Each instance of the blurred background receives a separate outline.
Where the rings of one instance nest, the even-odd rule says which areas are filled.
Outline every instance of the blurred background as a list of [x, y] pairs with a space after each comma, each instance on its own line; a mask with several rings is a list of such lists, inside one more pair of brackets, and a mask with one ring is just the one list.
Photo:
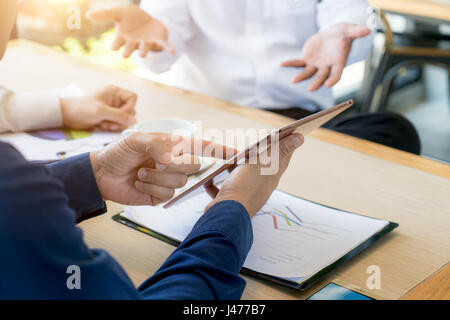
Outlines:
[[[403, 114], [415, 125], [421, 139], [423, 156], [450, 163], [450, 15], [450, 0], [415, 0], [422, 10], [414, 12], [411, 8], [396, 8], [392, 5], [401, 0], [371, 0], [371, 4], [382, 10], [376, 10], [377, 28], [372, 53], [366, 60], [347, 67], [341, 80], [333, 90], [336, 102], [351, 98], [355, 99], [358, 108], [354, 111], [359, 113], [387, 110]], [[66, 52], [78, 58], [88, 60], [94, 63], [131, 72], [138, 76], [169, 84], [176, 74], [176, 64], [170, 72], [156, 75], [145, 69], [139, 68], [132, 58], [123, 60], [120, 52], [114, 52], [109, 49], [114, 36], [114, 24], [93, 24], [84, 18], [87, 11], [91, 9], [132, 4], [139, 4], [140, 0], [20, 0], [20, 7], [14, 36], [31, 40]], [[82, 18], [79, 26], [71, 24], [68, 18], [71, 14], [76, 14], [78, 9]]]

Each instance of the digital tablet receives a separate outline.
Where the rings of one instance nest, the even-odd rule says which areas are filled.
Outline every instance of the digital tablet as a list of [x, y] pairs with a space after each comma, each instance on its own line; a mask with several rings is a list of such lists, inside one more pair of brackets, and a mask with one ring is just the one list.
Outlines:
[[353, 105], [353, 100], [350, 100], [329, 108], [293, 122], [275, 131], [259, 140], [258, 142], [246, 148], [241, 152], [237, 154], [218, 168], [212, 168], [210, 173], [203, 173], [201, 179], [191, 186], [187, 188], [164, 204], [164, 208], [168, 208], [189, 195], [191, 196], [204, 191], [201, 187], [206, 183], [210, 181], [222, 181], [229, 173], [229, 169], [238, 164], [244, 162], [256, 149], [257, 151], [260, 145], [266, 148], [270, 147], [273, 137], [277, 137], [276, 141], [280, 141], [282, 139], [295, 132], [298, 132], [305, 136], [347, 109]]

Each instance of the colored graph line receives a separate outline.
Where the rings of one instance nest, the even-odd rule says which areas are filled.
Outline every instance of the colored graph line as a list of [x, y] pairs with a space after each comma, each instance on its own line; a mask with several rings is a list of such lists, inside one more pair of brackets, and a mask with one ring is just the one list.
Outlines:
[[277, 220], [276, 221], [276, 216], [272, 215], [274, 227], [274, 229], [278, 229]]
[[286, 204], [286, 209], [298, 220], [299, 220], [300, 223], [303, 223], [303, 221], [294, 213], [292, 209], [290, 209]]
[[274, 209], [276, 211], [280, 213], [285, 218], [286, 222], [288, 225], [289, 226], [291, 226], [291, 224], [288, 217], [282, 212], [280, 210]]
[[290, 218], [284, 214], [274, 211], [260, 211], [262, 212], [258, 212], [255, 216], [264, 215], [269, 215], [273, 216], [275, 215], [285, 219], [290, 220], [288, 221], [295, 224], [298, 226], [302, 227], [302, 224]]

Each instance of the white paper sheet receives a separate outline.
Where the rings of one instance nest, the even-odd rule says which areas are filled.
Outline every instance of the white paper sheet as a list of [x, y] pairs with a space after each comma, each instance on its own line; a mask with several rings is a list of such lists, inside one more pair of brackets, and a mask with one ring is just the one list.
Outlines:
[[[254, 271], [301, 282], [337, 260], [384, 228], [390, 222], [349, 213], [329, 208], [300, 199], [279, 191], [275, 191], [267, 203], [257, 215], [252, 220], [254, 239], [253, 245], [245, 262], [244, 266]], [[181, 241], [189, 234], [193, 226], [203, 213], [203, 209], [211, 199], [204, 193], [167, 209], [156, 207], [127, 207], [122, 216], [142, 226], [162, 234], [177, 241]]]
[[93, 132], [79, 131], [67, 129], [53, 129], [51, 130], [43, 130], [27, 133], [12, 133], [0, 135], [0, 140], [12, 144], [27, 160], [55, 160], [64, 159], [68, 157], [94, 151], [99, 149], [120, 137], [120, 133], [102, 132]]

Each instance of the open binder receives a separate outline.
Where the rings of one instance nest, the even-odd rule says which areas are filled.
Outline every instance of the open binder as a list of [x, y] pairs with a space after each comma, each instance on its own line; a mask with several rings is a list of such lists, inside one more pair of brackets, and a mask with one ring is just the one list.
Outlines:
[[[252, 221], [255, 237], [253, 246], [241, 271], [242, 273], [300, 290], [305, 290], [322, 277], [329, 273], [342, 263], [349, 260], [398, 226], [396, 223], [364, 216], [335, 209], [302, 199], [277, 190], [271, 197], [268, 202]], [[201, 215], [200, 211], [204, 206], [204, 202], [209, 200], [207, 194], [191, 200], [183, 206], [175, 206], [170, 213], [161, 207], [129, 207], [123, 212], [114, 216], [114, 220], [177, 247], [195, 223], [195, 215]], [[298, 252], [307, 263], [296, 268], [296, 264], [292, 263], [292, 270], [299, 270], [297, 276], [288, 272], [284, 274], [279, 270], [264, 270], [265, 265], [260, 265], [258, 258], [259, 254], [265, 255], [271, 248], [265, 248], [258, 237], [258, 233], [270, 234], [270, 242], [276, 245], [282, 245], [284, 237], [290, 237], [297, 232], [299, 237], [305, 236], [300, 229], [306, 228], [307, 220], [311, 221], [312, 228], [307, 232], [312, 236], [312, 231], [320, 232], [333, 230], [336, 223], [336, 230], [343, 230], [347, 228], [350, 233], [354, 232], [359, 234], [347, 237], [343, 234], [339, 241], [332, 239], [312, 239], [310, 244], [319, 248], [298, 248]], [[277, 211], [271, 211], [271, 204], [275, 207], [288, 202], [292, 209], [286, 210], [277, 215]], [[283, 228], [293, 228], [288, 236], [282, 234]], [[174, 222], [183, 219], [179, 223], [179, 227], [169, 226], [172, 218]], [[303, 224], [295, 225], [295, 215]], [[291, 257], [297, 250], [295, 245], [290, 252]], [[327, 254], [317, 254], [322, 248]], [[312, 221], [316, 217], [322, 216], [321, 220]], [[294, 211], [302, 213], [301, 219]], [[294, 216], [287, 216], [290, 210]], [[270, 253], [264, 259], [270, 259]], [[273, 228], [272, 219], [277, 229]], [[301, 273], [305, 270], [311, 270], [305, 273]], [[366, 234], [360, 230], [365, 229]], [[308, 263], [313, 266], [307, 267]]]

